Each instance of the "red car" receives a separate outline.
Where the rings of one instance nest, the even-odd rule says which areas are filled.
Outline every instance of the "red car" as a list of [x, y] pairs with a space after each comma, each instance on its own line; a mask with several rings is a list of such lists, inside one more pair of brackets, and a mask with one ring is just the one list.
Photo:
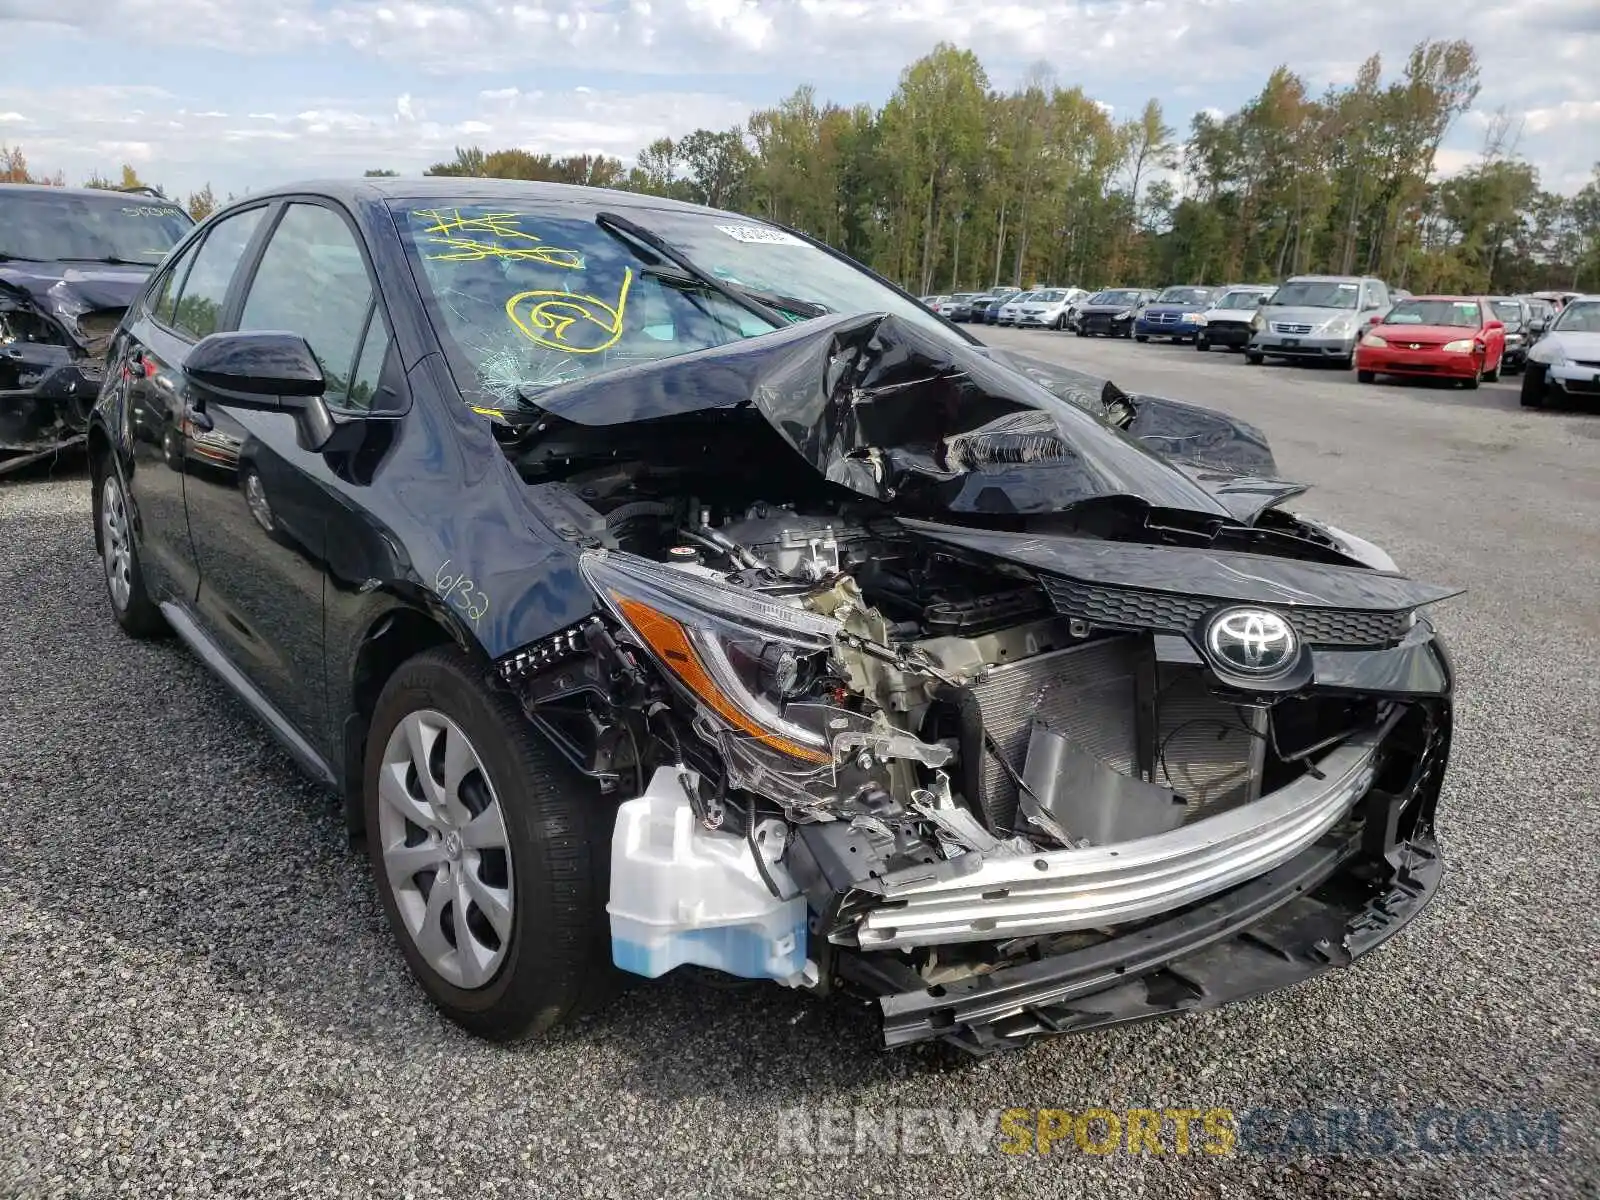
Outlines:
[[1395, 304], [1384, 317], [1378, 318], [1359, 342], [1354, 358], [1359, 382], [1372, 383], [1378, 374], [1424, 376], [1456, 380], [1469, 388], [1476, 388], [1481, 380], [1493, 382], [1499, 378], [1505, 347], [1504, 326], [1485, 297], [1424, 296], [1407, 298]]

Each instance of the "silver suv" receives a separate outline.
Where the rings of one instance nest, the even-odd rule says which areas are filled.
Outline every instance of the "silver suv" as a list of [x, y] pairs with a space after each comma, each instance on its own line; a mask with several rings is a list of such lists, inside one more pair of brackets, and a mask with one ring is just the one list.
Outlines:
[[1374, 315], [1388, 311], [1392, 303], [1386, 283], [1373, 277], [1314, 275], [1293, 276], [1276, 291], [1251, 322], [1251, 337], [1244, 353], [1248, 362], [1258, 365], [1265, 357], [1331, 359], [1347, 368], [1352, 365], [1356, 343]]

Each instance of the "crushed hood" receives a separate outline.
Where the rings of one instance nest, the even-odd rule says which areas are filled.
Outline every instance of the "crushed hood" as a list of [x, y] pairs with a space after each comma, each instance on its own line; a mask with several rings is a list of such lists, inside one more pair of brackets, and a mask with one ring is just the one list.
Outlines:
[[86, 350], [91, 339], [78, 327], [78, 318], [90, 312], [126, 309], [140, 293], [154, 267], [68, 263], [11, 262], [0, 265], [0, 298], [31, 306], [56, 322]]
[[828, 481], [912, 515], [1057, 513], [1089, 501], [1121, 498], [1225, 521], [1248, 522], [1266, 508], [1305, 489], [1273, 478], [1272, 455], [1260, 430], [1216, 412], [1168, 400], [1125, 393], [1109, 382], [1050, 364], [956, 342], [886, 314], [821, 318], [753, 339], [624, 369], [540, 391], [534, 403], [542, 411], [581, 426], [610, 426], [722, 409], [755, 408], [789, 446]]

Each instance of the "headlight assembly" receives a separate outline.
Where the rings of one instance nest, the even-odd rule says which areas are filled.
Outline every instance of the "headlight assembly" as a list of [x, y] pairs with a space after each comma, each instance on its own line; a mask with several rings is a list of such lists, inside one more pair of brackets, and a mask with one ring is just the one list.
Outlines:
[[833, 762], [824, 729], [788, 718], [783, 710], [826, 666], [830, 648], [843, 627], [835, 620], [684, 571], [620, 552], [588, 551], [581, 560], [582, 573], [606, 608], [630, 631], [667, 677], [724, 730], [753, 739], [770, 751], [814, 769]]
[[1114, 314], [1113, 320], [1121, 321], [1129, 318], [1133, 316], [1133, 309], [1127, 309]]
[[1442, 345], [1442, 351], [1453, 353], [1472, 353], [1477, 348], [1478, 344], [1473, 338], [1453, 340]]
[[1566, 356], [1559, 345], [1546, 341], [1541, 341], [1535, 345], [1529, 353], [1530, 361], [1548, 366], [1564, 365], [1567, 360]]
[[1181, 315], [1181, 323], [1194, 324], [1206, 324], [1205, 319], [1203, 315], [1199, 313], [1185, 313]]
[[1387, 347], [1388, 343], [1384, 338], [1375, 333], [1371, 333], [1362, 338], [1361, 344], [1368, 347], [1377, 348]]

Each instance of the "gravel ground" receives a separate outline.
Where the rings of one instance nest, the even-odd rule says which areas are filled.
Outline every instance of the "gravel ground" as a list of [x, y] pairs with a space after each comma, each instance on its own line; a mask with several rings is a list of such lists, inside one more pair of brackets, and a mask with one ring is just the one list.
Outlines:
[[[1462, 676], [1457, 749], [1440, 819], [1450, 870], [1438, 901], [1392, 943], [1345, 972], [1220, 1012], [1045, 1043], [979, 1063], [934, 1048], [881, 1052], [867, 1011], [763, 988], [729, 993], [675, 980], [637, 988], [606, 1012], [541, 1044], [507, 1050], [473, 1042], [438, 1019], [409, 980], [332, 803], [306, 784], [236, 702], [177, 644], [133, 644], [110, 622], [92, 553], [85, 477], [36, 474], [0, 488], [0, 1032], [0, 1196], [1110, 1196], [1567, 1196], [1600, 1194], [1600, 986], [1594, 964], [1600, 827], [1600, 415], [1522, 412], [1511, 388], [1358, 387], [1342, 372], [1246, 366], [1235, 356], [1004, 331], [989, 336], [1109, 374], [1128, 387], [1216, 404], [1266, 428], [1285, 474], [1317, 485], [1302, 506], [1387, 545], [1410, 573], [1472, 590], [1440, 610]], [[803, 1106], [862, 1110], [1131, 1107], [1424, 1110], [1560, 1110], [1560, 1148], [1388, 1156], [1130, 1155], [962, 1153], [806, 1155], [782, 1144], [778, 1110]]]

